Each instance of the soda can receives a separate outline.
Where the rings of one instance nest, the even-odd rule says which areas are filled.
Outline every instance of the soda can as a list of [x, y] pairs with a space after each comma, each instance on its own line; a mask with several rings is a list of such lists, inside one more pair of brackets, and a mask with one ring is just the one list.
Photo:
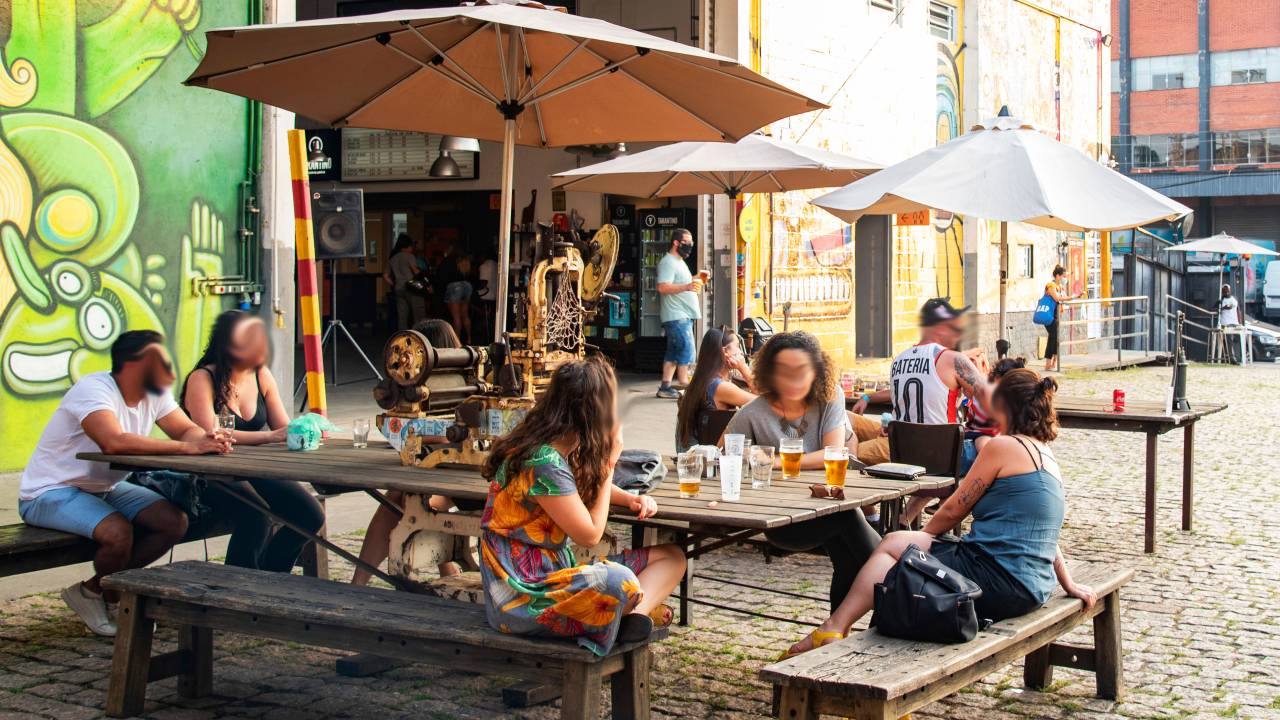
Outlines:
[[1125, 394], [1123, 390], [1119, 389], [1115, 389], [1113, 392], [1113, 410], [1116, 412], [1122, 412], [1125, 408]]

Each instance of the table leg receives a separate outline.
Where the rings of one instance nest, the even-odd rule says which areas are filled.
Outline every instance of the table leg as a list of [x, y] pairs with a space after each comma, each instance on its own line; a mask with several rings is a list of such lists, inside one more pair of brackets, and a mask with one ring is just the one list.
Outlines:
[[[689, 600], [691, 595], [694, 572], [694, 558], [686, 558], [686, 569], [679, 586], [678, 593], [679, 617], [678, 624], [683, 627], [690, 625], [691, 621], [689, 610]], [[688, 539], [688, 534], [677, 532], [677, 542], [680, 547], [687, 547]], [[693, 550], [697, 550], [697, 543], [695, 539]]]
[[1193, 485], [1194, 463], [1194, 430], [1195, 422], [1185, 425], [1184, 432], [1183, 461], [1182, 478], [1183, 482], [1182, 495], [1182, 531], [1192, 531], [1193, 521]]
[[1144, 522], [1144, 552], [1149, 554], [1155, 552], [1155, 537], [1157, 486], [1156, 474], [1157, 444], [1158, 436], [1153, 432], [1147, 432], [1146, 437], [1145, 515]]

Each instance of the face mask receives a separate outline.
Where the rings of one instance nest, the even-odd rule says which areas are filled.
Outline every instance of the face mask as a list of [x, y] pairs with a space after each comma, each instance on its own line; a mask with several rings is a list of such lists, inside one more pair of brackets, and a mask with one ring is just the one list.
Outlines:
[[693, 245], [690, 243], [687, 244], [683, 243], [678, 246], [678, 251], [679, 255], [683, 258], [688, 258], [692, 253], [693, 249]]

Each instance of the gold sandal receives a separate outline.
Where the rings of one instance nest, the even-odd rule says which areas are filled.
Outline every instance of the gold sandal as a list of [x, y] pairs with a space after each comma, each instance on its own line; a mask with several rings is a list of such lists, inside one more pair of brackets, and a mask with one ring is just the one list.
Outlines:
[[[812, 641], [812, 649], [816, 649], [832, 642], [846, 638], [846, 633], [827, 631], [814, 630], [808, 636]], [[801, 654], [806, 651], [793, 652], [790, 647], [778, 658], [778, 662], [786, 660]]]
[[655, 628], [667, 628], [672, 624], [674, 617], [674, 611], [669, 606], [662, 604], [654, 608], [648, 615], [653, 622]]

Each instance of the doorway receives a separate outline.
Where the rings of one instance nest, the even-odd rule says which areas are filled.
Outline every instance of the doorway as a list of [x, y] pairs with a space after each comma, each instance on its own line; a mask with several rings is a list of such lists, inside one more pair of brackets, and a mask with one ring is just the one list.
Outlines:
[[891, 350], [890, 261], [890, 215], [869, 215], [859, 219], [854, 227], [855, 312], [855, 349], [858, 357], [889, 357]]

